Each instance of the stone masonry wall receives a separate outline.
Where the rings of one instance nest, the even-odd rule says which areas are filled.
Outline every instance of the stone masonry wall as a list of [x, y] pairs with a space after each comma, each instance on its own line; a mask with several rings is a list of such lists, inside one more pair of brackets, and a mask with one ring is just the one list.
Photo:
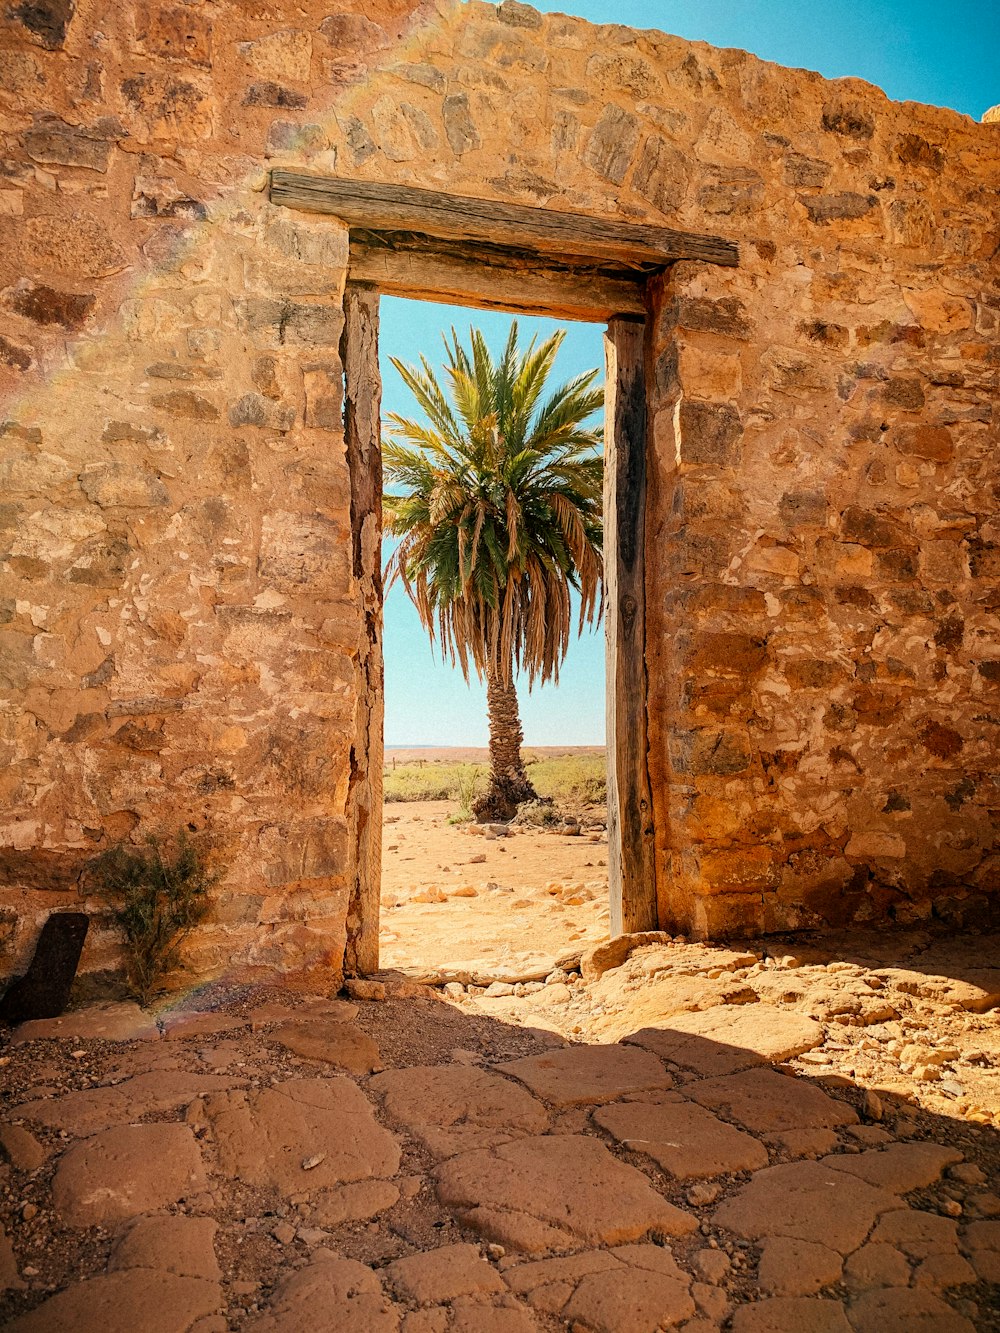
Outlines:
[[[0, 430], [0, 893], [6, 972], [20, 964], [46, 912], [77, 899], [82, 862], [113, 839], [191, 826], [227, 867], [215, 918], [191, 947], [196, 969], [341, 967], [348, 913], [347, 787], [358, 724], [362, 617], [350, 556], [350, 485], [342, 438], [340, 341], [348, 246], [342, 226], [269, 205], [265, 174], [271, 166], [383, 180], [723, 235], [740, 242], [740, 269], [678, 264], [654, 292], [650, 404], [655, 433], [647, 561], [651, 768], [657, 825], [657, 884], [663, 922], [711, 934], [978, 907], [996, 892], [997, 729], [1000, 724], [996, 390], [1000, 359], [997, 202], [1000, 128], [928, 107], [894, 104], [868, 85], [771, 67], [744, 53], [502, 5], [297, 3], [152, 5], [53, 0], [9, 7], [0, 23]], [[112, 965], [113, 947], [100, 929], [87, 947], [88, 969]]]

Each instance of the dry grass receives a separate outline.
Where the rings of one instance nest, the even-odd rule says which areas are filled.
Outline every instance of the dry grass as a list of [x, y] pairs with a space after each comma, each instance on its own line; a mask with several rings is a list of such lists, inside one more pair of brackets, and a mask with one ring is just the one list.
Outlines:
[[[454, 800], [464, 809], [468, 808], [474, 795], [485, 786], [488, 774], [487, 765], [434, 760], [418, 761], [392, 766], [390, 762], [384, 769], [384, 798], [386, 802], [436, 800]], [[559, 805], [602, 803], [606, 795], [605, 757], [601, 754], [555, 757], [539, 757], [526, 750], [524, 756], [529, 775], [540, 796], [552, 798]]]

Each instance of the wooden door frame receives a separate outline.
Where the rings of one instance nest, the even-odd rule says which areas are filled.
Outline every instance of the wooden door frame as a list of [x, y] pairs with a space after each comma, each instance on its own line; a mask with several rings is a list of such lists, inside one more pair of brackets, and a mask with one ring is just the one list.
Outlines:
[[366, 631], [359, 659], [359, 706], [348, 793], [349, 900], [345, 973], [358, 975], [378, 968], [384, 691], [382, 656], [380, 377], [378, 363], [379, 298], [382, 294], [605, 324], [605, 607], [610, 921], [612, 935], [658, 928], [653, 813], [648, 771], [645, 582], [646, 477], [651, 455], [648, 402], [650, 342], [649, 280], [681, 257], [732, 267], [738, 263], [737, 246], [718, 238], [475, 199], [409, 187], [273, 172], [269, 196], [275, 204], [334, 216], [351, 229], [341, 354], [345, 378], [345, 441], [350, 478], [353, 561]]

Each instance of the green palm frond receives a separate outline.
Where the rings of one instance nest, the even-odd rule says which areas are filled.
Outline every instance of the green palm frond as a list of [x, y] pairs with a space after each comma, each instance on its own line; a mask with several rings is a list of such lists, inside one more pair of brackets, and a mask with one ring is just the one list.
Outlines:
[[401, 540], [385, 566], [388, 583], [399, 577], [432, 638], [465, 673], [498, 674], [508, 681], [515, 667], [526, 670], [530, 682], [556, 679], [571, 636], [571, 591], [580, 598], [579, 628], [600, 618], [603, 608], [603, 465], [601, 428], [586, 424], [604, 400], [595, 369], [552, 389], [547, 386], [564, 331], [522, 350], [515, 320], [499, 360], [494, 359], [480, 330], [472, 329], [465, 347], [453, 328], [444, 338], [447, 393], [425, 357], [418, 368], [392, 360], [427, 420], [421, 422], [390, 413], [390, 433], [383, 447], [385, 531]]

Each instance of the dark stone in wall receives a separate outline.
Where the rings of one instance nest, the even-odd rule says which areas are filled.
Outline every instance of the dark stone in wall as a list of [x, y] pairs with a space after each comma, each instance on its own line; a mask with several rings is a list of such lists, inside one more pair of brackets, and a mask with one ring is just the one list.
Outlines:
[[22, 279], [16, 286], [5, 290], [3, 294], [3, 301], [12, 311], [41, 325], [58, 325], [69, 330], [81, 329], [97, 298], [92, 294], [84, 294], [63, 291]]
[[63, 45], [67, 29], [75, 11], [75, 0], [26, 0], [22, 4], [14, 6], [10, 12], [12, 17], [21, 22], [43, 47], [49, 50], [57, 50]]
[[680, 406], [681, 457], [683, 462], [727, 466], [735, 463], [738, 442], [743, 434], [738, 411], [728, 403], [685, 401]]

